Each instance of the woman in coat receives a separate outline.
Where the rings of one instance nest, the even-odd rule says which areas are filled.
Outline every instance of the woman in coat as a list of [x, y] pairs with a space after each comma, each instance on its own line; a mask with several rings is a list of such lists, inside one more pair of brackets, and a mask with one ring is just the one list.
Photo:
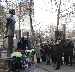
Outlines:
[[36, 57], [37, 61], [37, 63], [40, 63], [41, 54], [40, 49], [40, 44], [37, 44], [35, 50]]

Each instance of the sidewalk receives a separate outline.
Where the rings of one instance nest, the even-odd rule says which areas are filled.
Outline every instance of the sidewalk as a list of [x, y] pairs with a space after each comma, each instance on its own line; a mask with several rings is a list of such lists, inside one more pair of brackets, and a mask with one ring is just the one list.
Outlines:
[[53, 65], [55, 64], [51, 63], [51, 65], [46, 65], [46, 62], [41, 63], [37, 64], [36, 61], [36, 57], [35, 59], [35, 71], [33, 72], [75, 72], [75, 65], [71, 66], [68, 66], [64, 64], [61, 66], [59, 70], [54, 70], [55, 68]]
[[[38, 64], [37, 63], [35, 64], [35, 68], [38, 68], [46, 71], [45, 72], [75, 72], [75, 65], [72, 66], [66, 66], [66, 65], [63, 65], [61, 66], [60, 70], [54, 70], [56, 68], [53, 66], [53, 64], [50, 65], [46, 65], [46, 63], [40, 63], [40, 64]], [[39, 71], [39, 72], [42, 72], [42, 71]], [[37, 72], [37, 71], [34, 71]], [[35, 69], [36, 70], [36, 69]]]

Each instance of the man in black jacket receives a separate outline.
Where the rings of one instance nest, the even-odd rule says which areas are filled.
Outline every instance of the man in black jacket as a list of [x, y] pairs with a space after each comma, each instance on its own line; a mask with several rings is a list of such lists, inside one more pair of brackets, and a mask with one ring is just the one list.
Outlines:
[[59, 39], [59, 42], [61, 50], [61, 66], [63, 64], [62, 59], [64, 51], [64, 45], [63, 40]]
[[72, 65], [72, 61], [73, 53], [74, 44], [72, 43], [73, 42], [68, 39], [66, 39], [65, 49], [66, 53], [66, 65], [68, 65], [69, 63], [69, 58], [70, 56], [70, 67]]
[[60, 69], [61, 59], [61, 44], [60, 46], [59, 41], [57, 41], [55, 46], [55, 50], [54, 54], [56, 59], [57, 59], [57, 67], [53, 70], [59, 70]]
[[45, 50], [44, 48], [46, 57], [47, 63], [47, 65], [52, 65], [50, 63], [51, 51], [51, 47], [49, 41], [48, 41], [46, 45], [45, 43]]
[[41, 55], [42, 62], [46, 62], [45, 50], [43, 49], [45, 49], [45, 45], [43, 43], [41, 46], [42, 49], [41, 50], [42, 57]]
[[24, 38], [23, 36], [17, 44], [17, 49], [24, 50], [26, 50], [26, 48], [31, 49], [31, 46], [27, 36], [24, 36]]

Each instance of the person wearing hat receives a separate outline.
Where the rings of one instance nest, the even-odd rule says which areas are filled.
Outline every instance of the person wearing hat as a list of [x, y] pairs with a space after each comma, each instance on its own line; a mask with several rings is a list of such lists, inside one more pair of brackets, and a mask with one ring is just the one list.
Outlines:
[[60, 69], [61, 59], [61, 47], [59, 42], [58, 39], [55, 45], [55, 53], [54, 51], [55, 55], [54, 53], [56, 60], [57, 58], [56, 62], [57, 60], [57, 67], [53, 70], [59, 70]]
[[21, 38], [17, 44], [17, 49], [24, 50], [29, 49], [30, 51], [31, 48], [30, 43], [27, 36], [25, 36]]
[[68, 65], [69, 63], [69, 58], [70, 56], [70, 66], [72, 66], [72, 62], [73, 52], [74, 45], [71, 40], [67, 39], [66, 40], [65, 48], [66, 54], [66, 65]]

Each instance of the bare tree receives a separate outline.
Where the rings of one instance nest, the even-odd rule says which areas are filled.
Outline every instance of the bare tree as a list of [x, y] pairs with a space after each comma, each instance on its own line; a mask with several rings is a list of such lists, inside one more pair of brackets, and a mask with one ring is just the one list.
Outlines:
[[4, 7], [2, 6], [0, 6], [0, 10], [1, 8], [0, 13], [0, 33], [3, 38], [5, 31], [6, 19], [6, 12], [4, 11]]

